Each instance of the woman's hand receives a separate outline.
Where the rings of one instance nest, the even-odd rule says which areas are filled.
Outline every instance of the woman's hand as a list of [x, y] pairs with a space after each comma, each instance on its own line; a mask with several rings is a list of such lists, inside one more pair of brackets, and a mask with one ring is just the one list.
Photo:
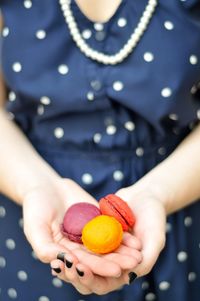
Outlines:
[[86, 265], [91, 271], [91, 273], [107, 277], [118, 277], [121, 275], [122, 269], [130, 269], [135, 268], [142, 259], [140, 249], [141, 245], [137, 239], [132, 237], [128, 239], [129, 243], [132, 247], [126, 245], [127, 238], [119, 249], [119, 252], [108, 254], [104, 256], [96, 255], [89, 251], [81, 244], [75, 243], [64, 237], [60, 229], [60, 223], [61, 225], [65, 213], [68, 207], [77, 202], [88, 202], [98, 206], [98, 202], [89, 194], [73, 181], [69, 179], [59, 179], [49, 183], [48, 187], [45, 186], [37, 187], [26, 194], [23, 201], [24, 231], [26, 236], [39, 259], [44, 262], [49, 263], [56, 258], [57, 254], [61, 252], [69, 252], [74, 255], [73, 259], [82, 264]]
[[[86, 295], [94, 293], [98, 295], [103, 295], [108, 293], [121, 287], [125, 284], [130, 284], [130, 280], [129, 273], [132, 269], [128, 267], [122, 271], [120, 276], [116, 277], [108, 276], [107, 277], [98, 275], [92, 272], [90, 268], [85, 264], [79, 262], [77, 257], [74, 254], [74, 249], [73, 252], [68, 251], [64, 253], [59, 254], [59, 259], [56, 259], [51, 262], [52, 274], [54, 276], [56, 276], [63, 281], [71, 283], [81, 294]], [[123, 243], [131, 248], [134, 255], [134, 248], [138, 243], [137, 239], [130, 234], [126, 232], [123, 237]], [[122, 244], [115, 252], [119, 254], [124, 253], [123, 249], [126, 250]], [[106, 255], [100, 255], [104, 257], [106, 256], [112, 255], [115, 253], [111, 253]], [[130, 249], [129, 251], [127, 247], [128, 254], [130, 254]], [[95, 263], [98, 264], [98, 262]]]
[[126, 201], [134, 213], [136, 217], [136, 222], [134, 227], [133, 234], [137, 238], [142, 242], [142, 253], [143, 259], [141, 263], [133, 270], [139, 277], [148, 274], [151, 270], [156, 262], [158, 258], [160, 253], [165, 245], [166, 235], [166, 210], [162, 201], [158, 197], [157, 193], [155, 193], [149, 189], [144, 188], [143, 191], [138, 191], [134, 185], [126, 188], [121, 189], [115, 194], [117, 195]]
[[[127, 269], [122, 272], [120, 277], [103, 277], [93, 274], [86, 264], [79, 263], [74, 254], [66, 253], [63, 257], [63, 261], [57, 260], [52, 261], [51, 266], [53, 268], [59, 268], [59, 274], [52, 270], [52, 274], [67, 282], [71, 282], [78, 291], [83, 294], [89, 294], [94, 293], [100, 295], [105, 294], [117, 289], [125, 284], [129, 284], [130, 281], [129, 274], [131, 272], [135, 273], [138, 277], [148, 274], [154, 265], [159, 255], [165, 244], [165, 238], [166, 216], [165, 209], [162, 202], [158, 199], [157, 195], [150, 191], [145, 190], [139, 193], [135, 189], [134, 185], [119, 190], [116, 194], [127, 202], [133, 211], [136, 217], [136, 223], [134, 227], [133, 236], [125, 231], [123, 239], [124, 239], [123, 245], [127, 247], [135, 247], [133, 244], [135, 237], [142, 242], [142, 251], [143, 259], [140, 264], [133, 269]], [[73, 265], [69, 267], [65, 260], [73, 261]], [[81, 272], [79, 276], [77, 273], [76, 268]], [[120, 248], [119, 248], [114, 252], [120, 252]], [[112, 256], [112, 254], [103, 255], [106, 256]], [[138, 243], [136, 239], [135, 241], [136, 245]]]

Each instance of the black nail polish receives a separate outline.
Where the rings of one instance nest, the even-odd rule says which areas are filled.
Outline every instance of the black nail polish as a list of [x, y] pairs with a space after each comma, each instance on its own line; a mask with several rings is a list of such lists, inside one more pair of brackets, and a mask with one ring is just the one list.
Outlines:
[[57, 255], [57, 259], [62, 260], [60, 261], [65, 262], [65, 257], [64, 259], [65, 253], [60, 253]]
[[60, 273], [61, 271], [61, 269], [59, 268], [52, 268], [56, 273]]
[[129, 284], [131, 284], [137, 277], [137, 276], [134, 272], [130, 272], [128, 275], [129, 277]]
[[65, 261], [67, 268], [71, 268], [73, 264], [73, 263], [65, 259], [66, 263]]
[[83, 277], [84, 276], [84, 272], [79, 270], [76, 268], [76, 270], [79, 276]]

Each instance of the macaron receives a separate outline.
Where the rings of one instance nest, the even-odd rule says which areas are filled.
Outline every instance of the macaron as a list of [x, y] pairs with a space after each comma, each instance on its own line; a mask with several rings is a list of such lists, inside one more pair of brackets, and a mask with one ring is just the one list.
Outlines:
[[100, 215], [101, 213], [98, 207], [92, 204], [84, 202], [79, 202], [69, 207], [64, 216], [62, 227], [62, 233], [66, 236], [72, 241], [79, 243], [82, 243], [81, 237], [82, 235], [82, 231], [85, 224], [95, 217]]
[[101, 215], [94, 218], [85, 225], [82, 232], [82, 241], [85, 247], [91, 251], [98, 254], [103, 254], [111, 252], [118, 248], [122, 240], [123, 234], [123, 230], [121, 224], [113, 217], [112, 217], [105, 215]]
[[114, 217], [120, 222], [124, 231], [127, 231], [131, 229], [135, 223], [135, 217], [132, 211], [126, 202], [123, 200], [118, 196], [114, 194], [109, 194], [104, 197], [100, 199], [99, 204], [100, 210], [103, 215], [106, 215]]

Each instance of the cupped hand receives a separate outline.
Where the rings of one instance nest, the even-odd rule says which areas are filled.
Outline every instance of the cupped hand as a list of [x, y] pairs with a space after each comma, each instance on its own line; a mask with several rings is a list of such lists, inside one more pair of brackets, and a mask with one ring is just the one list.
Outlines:
[[122, 244], [118, 251], [113, 253], [101, 256], [88, 251], [83, 245], [73, 242], [63, 236], [60, 227], [66, 210], [73, 204], [81, 201], [91, 203], [98, 206], [98, 202], [88, 193], [72, 180], [59, 178], [59, 180], [51, 181], [48, 186], [43, 186], [33, 189], [26, 194], [23, 201], [24, 232], [27, 238], [39, 259], [45, 263], [49, 263], [56, 258], [57, 254], [61, 252], [71, 252], [76, 260], [81, 264], [86, 265], [90, 272], [97, 275], [108, 277], [119, 277], [121, 274], [123, 269], [135, 268], [142, 258], [139, 249], [142, 247], [139, 241], [131, 236], [129, 239], [124, 239], [124, 244]]
[[144, 189], [139, 191], [134, 185], [119, 190], [116, 194], [127, 202], [130, 207], [134, 213], [136, 217], [136, 222], [134, 227], [133, 234], [136, 238], [142, 242], [142, 262], [133, 270], [137, 275], [138, 277], [146, 275], [151, 271], [165, 245], [166, 237], [166, 218], [167, 216], [165, 207], [162, 201], [154, 191], [150, 189], [144, 187]]
[[[80, 293], [84, 295], [88, 295], [94, 293], [98, 295], [103, 295], [120, 288], [125, 284], [129, 284], [130, 279], [129, 277], [129, 273], [132, 269], [130, 267], [130, 263], [127, 262], [127, 269], [122, 270], [121, 274], [118, 277], [114, 276], [101, 276], [94, 273], [91, 270], [86, 264], [80, 263], [74, 252], [69, 251], [64, 253], [59, 254], [59, 259], [54, 260], [51, 262], [52, 274], [54, 276], [56, 276], [63, 281], [71, 283]], [[123, 242], [130, 246], [130, 248], [133, 248], [133, 243], [138, 245], [137, 239], [133, 239], [130, 233], [124, 233]], [[123, 246], [119, 247], [125, 250], [117, 250], [114, 252], [121, 252], [126, 254], [127, 249]], [[108, 256], [112, 254], [102, 255], [103, 256]], [[129, 249], [128, 255], [130, 251]]]
[[[118, 248], [115, 252], [121, 252], [124, 246], [135, 249], [134, 243], [138, 244], [141, 240], [142, 246], [142, 261], [134, 268], [128, 268], [122, 271], [121, 275], [118, 277], [101, 277], [103, 276], [93, 274], [87, 265], [79, 263], [74, 253], [72, 254], [68, 253], [64, 255], [63, 262], [56, 260], [52, 261], [51, 268], [60, 267], [59, 273], [57, 273], [52, 269], [52, 274], [65, 281], [71, 282], [76, 289], [83, 294], [89, 294], [94, 293], [100, 295], [108, 293], [119, 288], [125, 284], [129, 284], [130, 279], [129, 277], [129, 273], [135, 273], [133, 275], [140, 277], [149, 273], [158, 259], [160, 253], [164, 247], [165, 243], [166, 213], [164, 206], [160, 199], [158, 199], [157, 195], [152, 192], [145, 189], [141, 192], [136, 191], [133, 186], [121, 189], [115, 193], [127, 202], [132, 210], [136, 218], [136, 222], [132, 234], [124, 232], [123, 243], [122, 247]], [[66, 266], [66, 259], [73, 261], [73, 266], [69, 267]], [[76, 272], [77, 267], [82, 272], [81, 276]], [[105, 255], [108, 257], [113, 255], [113, 253]]]

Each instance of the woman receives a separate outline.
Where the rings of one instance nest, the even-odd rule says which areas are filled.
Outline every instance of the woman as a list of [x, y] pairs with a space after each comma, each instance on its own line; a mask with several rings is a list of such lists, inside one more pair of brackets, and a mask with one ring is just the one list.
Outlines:
[[[199, 0], [175, 1], [149, 1], [149, 6], [145, 0], [104, 1], [74, 0], [70, 3], [66, 1], [15, 1], [1, 0], [1, 7], [3, 19], [2, 40], [2, 72], [7, 93], [2, 98], [0, 125], [1, 148], [0, 165], [0, 267], [0, 294], [3, 301], [12, 299], [45, 301], [64, 300], [135, 300], [169, 300], [199, 301], [200, 270], [199, 241], [200, 188], [199, 184], [200, 166], [199, 152], [200, 146], [200, 109], [198, 85], [200, 78], [200, 4]], [[136, 215], [136, 225], [132, 234], [125, 234], [120, 248], [113, 253], [102, 256], [91, 255], [82, 247], [63, 238], [59, 229], [65, 211], [73, 203], [84, 201], [98, 205], [97, 200], [108, 193], [115, 193], [125, 199]], [[137, 277], [134, 285], [129, 285]]]

